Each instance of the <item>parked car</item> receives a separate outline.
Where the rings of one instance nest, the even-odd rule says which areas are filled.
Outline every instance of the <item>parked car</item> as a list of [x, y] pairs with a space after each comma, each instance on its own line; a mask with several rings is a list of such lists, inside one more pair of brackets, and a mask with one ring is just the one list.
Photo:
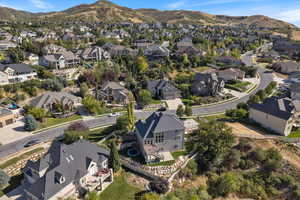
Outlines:
[[37, 139], [33, 140], [32, 140], [24, 144], [24, 147], [27, 148], [35, 145], [41, 143], [41, 141]]
[[109, 117], [117, 117], [121, 115], [121, 114], [117, 112], [118, 113], [111, 113], [110, 112]]

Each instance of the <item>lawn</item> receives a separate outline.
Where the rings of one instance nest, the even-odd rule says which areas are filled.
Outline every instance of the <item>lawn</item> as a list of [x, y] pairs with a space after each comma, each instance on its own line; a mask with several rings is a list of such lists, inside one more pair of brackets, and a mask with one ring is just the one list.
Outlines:
[[205, 117], [204, 118], [209, 121], [216, 120], [221, 120], [230, 119], [230, 117], [229, 117], [224, 114], [220, 114], [218, 115], [207, 116]]
[[181, 156], [183, 156], [187, 155], [187, 152], [185, 151], [175, 151], [177, 152], [173, 152], [171, 153], [175, 161], [176, 160]]
[[147, 164], [147, 166], [154, 166], [152, 167], [157, 166], [169, 166], [174, 164], [175, 162], [175, 160], [169, 160], [171, 161], [167, 161], [156, 163]]
[[226, 86], [229, 90], [230, 89], [236, 90], [240, 92], [244, 92], [248, 90], [250, 85], [251, 85], [251, 83], [246, 81], [245, 82], [239, 81], [234, 82], [236, 83], [227, 83]]
[[68, 122], [81, 119], [82, 117], [79, 115], [72, 115], [72, 116], [65, 118], [48, 118], [47, 117], [46, 122], [39, 124], [39, 129], [47, 128], [53, 126]]
[[139, 192], [141, 192], [141, 190], [129, 184], [126, 180], [126, 175], [125, 173], [121, 173], [121, 175], [116, 175], [114, 178], [114, 182], [100, 194], [100, 199], [107, 200], [131, 200], [135, 199], [135, 195]]
[[25, 159], [35, 153], [36, 153], [40, 152], [44, 150], [44, 148], [40, 147], [41, 148], [37, 148], [23, 154], [17, 157], [11, 159], [5, 162], [0, 165], [0, 169], [4, 169], [10, 166], [15, 164], [19, 161]]
[[296, 131], [295, 131], [291, 133], [288, 137], [289, 138], [300, 138], [300, 130]]

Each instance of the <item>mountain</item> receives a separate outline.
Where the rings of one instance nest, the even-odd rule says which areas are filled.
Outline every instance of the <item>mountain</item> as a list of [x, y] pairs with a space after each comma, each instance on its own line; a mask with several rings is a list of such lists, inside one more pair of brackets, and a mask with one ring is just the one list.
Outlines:
[[171, 23], [205, 24], [206, 25], [242, 25], [259, 27], [276, 28], [284, 29], [289, 28], [296, 28], [296, 26], [279, 20], [260, 15], [250, 16], [236, 17], [221, 15], [212, 15], [207, 13], [196, 11], [175, 10], [173, 11], [164, 11], [153, 9], [132, 9], [120, 6], [105, 0], [101, 0], [91, 4], [82, 4], [60, 12], [38, 13], [33, 13], [15, 10], [10, 8], [0, 7], [0, 19], [5, 20], [36, 20], [61, 21], [78, 21], [101, 22], [116, 22], [129, 21], [137, 23], [148, 22], [153, 22], [157, 21]]

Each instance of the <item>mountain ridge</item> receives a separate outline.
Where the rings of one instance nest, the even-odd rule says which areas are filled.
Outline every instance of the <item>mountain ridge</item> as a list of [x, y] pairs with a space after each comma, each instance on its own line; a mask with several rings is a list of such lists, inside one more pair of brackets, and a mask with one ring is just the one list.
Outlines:
[[243, 16], [214, 15], [199, 11], [175, 10], [160, 10], [149, 8], [133, 9], [115, 4], [109, 1], [101, 0], [91, 4], [81, 4], [62, 11], [33, 13], [0, 6], [0, 20], [13, 21], [43, 20], [56, 21], [76, 21], [99, 22], [121, 22], [128, 21], [136, 23], [151, 22], [159, 21], [169, 23], [184, 23], [193, 24], [216, 25], [216, 24], [223, 25], [245, 25], [251, 27], [282, 28], [298, 28], [295, 25], [276, 19], [261, 15]]

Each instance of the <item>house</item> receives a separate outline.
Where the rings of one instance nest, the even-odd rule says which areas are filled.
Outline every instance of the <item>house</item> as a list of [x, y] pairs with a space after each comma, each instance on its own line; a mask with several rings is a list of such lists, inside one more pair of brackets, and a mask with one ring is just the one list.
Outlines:
[[136, 40], [133, 44], [134, 47], [138, 49], [145, 49], [154, 44], [154, 42], [150, 40], [144, 39], [140, 39], [142, 40]]
[[103, 49], [99, 47], [89, 47], [85, 49], [84, 49], [80, 55], [81, 58], [86, 61], [99, 61], [103, 59], [108, 59], [110, 58], [110, 54], [106, 51]]
[[269, 98], [265, 100], [262, 104], [250, 104], [249, 109], [249, 118], [254, 121], [260, 124], [264, 127], [269, 129], [281, 135], [285, 136], [289, 135], [296, 121], [299, 117], [300, 106], [299, 101], [293, 101], [288, 98], [279, 99], [272, 97], [274, 98]]
[[78, 66], [81, 62], [79, 57], [70, 51], [63, 51], [65, 52], [61, 52], [54, 54], [50, 54], [42, 56], [40, 60], [40, 65], [56, 69], [61, 69], [69, 67], [74, 67]]
[[181, 41], [177, 42], [176, 46], [177, 44], [177, 49], [180, 50], [181, 48], [192, 47], [193, 47], [193, 43], [191, 38], [187, 37], [185, 39], [184, 37]]
[[218, 77], [222, 79], [226, 82], [232, 80], [243, 80], [245, 77], [245, 72], [237, 68], [229, 68], [227, 69], [218, 71], [217, 73]]
[[71, 112], [75, 110], [76, 106], [81, 102], [81, 98], [66, 92], [46, 92], [46, 93], [42, 95], [37, 97], [30, 101], [30, 105], [37, 108], [42, 108], [54, 114], [59, 114], [67, 112]]
[[11, 110], [4, 108], [0, 108], [0, 128], [2, 128], [8, 125], [13, 124], [16, 120], [15, 121], [16, 116], [15, 115]]
[[44, 55], [48, 55], [60, 53], [68, 51], [63, 47], [57, 45], [51, 44], [49, 45], [48, 45], [42, 48], [42, 52]]
[[4, 85], [9, 84], [9, 79], [8, 74], [7, 74], [4, 72], [0, 71], [0, 85]]
[[39, 63], [39, 56], [35, 54], [31, 53], [27, 53], [26, 56], [27, 59], [29, 64], [34, 65], [38, 65]]
[[179, 98], [181, 97], [181, 91], [174, 86], [170, 81], [164, 80], [153, 80], [147, 82], [147, 88], [152, 94], [155, 97], [162, 100], [169, 100]]
[[0, 50], [6, 50], [10, 48], [15, 48], [17, 45], [14, 43], [7, 40], [0, 40]]
[[300, 64], [295, 61], [289, 61], [287, 62], [278, 62], [273, 64], [272, 67], [274, 70], [287, 74], [295, 72], [299, 72], [300, 70]]
[[97, 98], [105, 101], [112, 104], [118, 104], [125, 105], [129, 103], [129, 94], [130, 92], [124, 87], [118, 83], [116, 82], [111, 81], [107, 81], [101, 86], [100, 90], [97, 95]]
[[229, 56], [220, 56], [222, 57], [218, 57], [216, 60], [216, 62], [225, 66], [238, 66], [242, 65], [241, 59], [240, 61], [239, 59]]
[[197, 56], [202, 57], [206, 55], [207, 54], [206, 52], [196, 48], [192, 46], [185, 46], [187, 47], [182, 47], [177, 50], [175, 54], [178, 56], [183, 56], [181, 55], [186, 54], [191, 57], [193, 56]]
[[36, 161], [28, 161], [22, 170], [24, 177], [22, 184], [24, 191], [24, 198], [27, 200], [48, 200], [65, 199], [69, 197], [80, 198], [89, 191], [101, 192], [113, 182], [113, 174], [112, 169], [108, 168], [108, 160], [109, 152], [105, 149], [93, 143], [91, 143], [85, 140], [80, 140], [72, 144], [67, 145], [57, 141], [54, 141], [45, 155], [40, 159]]
[[191, 90], [193, 94], [201, 96], [214, 96], [219, 95], [223, 92], [225, 85], [225, 84], [224, 80], [223, 80], [217, 76], [217, 74], [213, 72], [214, 73], [197, 73], [192, 84]]
[[185, 128], [183, 123], [176, 115], [164, 112], [155, 112], [145, 120], [140, 120], [135, 124], [136, 130], [136, 135], [138, 144], [146, 163], [165, 161], [170, 156], [170, 152], [178, 151], [184, 149], [184, 134]]
[[144, 50], [144, 55], [150, 60], [158, 60], [163, 59], [169, 57], [170, 53], [170, 50], [167, 48], [163, 46], [159, 45], [153, 45], [149, 47]]
[[[11, 64], [1, 65], [0, 63], [0, 71], [2, 75], [3, 79], [2, 79], [4, 84], [5, 83], [7, 77], [9, 83], [14, 83], [23, 82], [29, 80], [35, 79], [37, 75], [36, 71], [28, 65], [23, 63], [21, 64]], [[4, 73], [5, 74], [8, 75], [5, 77]]]

